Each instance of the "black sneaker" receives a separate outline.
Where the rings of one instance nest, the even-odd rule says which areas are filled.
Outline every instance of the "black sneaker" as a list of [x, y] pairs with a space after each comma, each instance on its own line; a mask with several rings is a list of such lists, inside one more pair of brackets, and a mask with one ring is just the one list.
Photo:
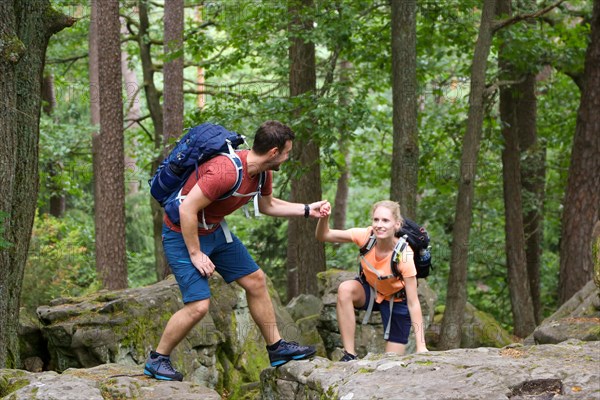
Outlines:
[[292, 360], [300, 360], [309, 358], [317, 352], [314, 346], [302, 346], [295, 342], [287, 342], [282, 339], [276, 349], [270, 350], [268, 345], [267, 350], [269, 355], [270, 363], [272, 367], [280, 366]]
[[349, 353], [344, 350], [344, 354], [342, 358], [338, 361], [343, 362], [347, 362], [355, 360], [359, 359], [358, 358], [356, 355]]
[[183, 381], [183, 375], [174, 369], [171, 363], [170, 357], [161, 355], [153, 351], [151, 351], [144, 368], [144, 374], [159, 380], [172, 381]]

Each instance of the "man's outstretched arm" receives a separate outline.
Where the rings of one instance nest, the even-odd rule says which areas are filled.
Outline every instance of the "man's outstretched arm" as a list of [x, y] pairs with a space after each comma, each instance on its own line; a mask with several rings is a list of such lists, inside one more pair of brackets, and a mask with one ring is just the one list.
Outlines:
[[[288, 202], [274, 197], [271, 195], [259, 197], [259, 209], [261, 213], [271, 216], [278, 217], [282, 217], [305, 216], [305, 204]], [[320, 211], [321, 206], [327, 202], [325, 199], [320, 201], [314, 202], [309, 204], [308, 216], [315, 218], [320, 218], [324, 215]]]

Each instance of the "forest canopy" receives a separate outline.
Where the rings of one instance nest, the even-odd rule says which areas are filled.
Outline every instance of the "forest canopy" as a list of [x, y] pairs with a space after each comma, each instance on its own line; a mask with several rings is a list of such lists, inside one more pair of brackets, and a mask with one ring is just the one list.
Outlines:
[[[152, 206], [147, 184], [166, 145], [173, 143], [180, 134], [167, 135], [158, 124], [156, 104], [163, 107], [160, 118], [179, 118], [182, 129], [206, 122], [214, 122], [247, 136], [249, 142], [260, 123], [271, 118], [284, 121], [294, 129], [300, 142], [317, 145], [322, 198], [337, 202], [341, 177], [349, 189], [339, 200], [344, 206], [343, 227], [370, 225], [370, 204], [391, 197], [394, 151], [394, 91], [392, 87], [391, 5], [388, 1], [357, 0], [300, 2], [243, 0], [185, 1], [181, 46], [168, 46], [165, 14], [170, 1], [121, 0], [120, 5], [120, 30], [124, 156], [125, 224], [127, 283], [130, 287], [146, 285], [162, 278], [157, 268]], [[518, 155], [522, 167], [541, 164], [541, 192], [522, 190], [522, 212], [540, 215], [539, 232], [539, 313], [547, 317], [561, 303], [558, 297], [562, 219], [569, 168], [583, 86], [584, 62], [590, 36], [592, 1], [574, 0], [559, 3], [512, 1], [511, 14], [496, 12], [496, 22], [518, 15], [528, 16], [494, 32], [486, 61], [483, 119], [476, 169], [469, 240], [466, 290], [469, 303], [490, 313], [511, 331], [514, 324], [507, 273], [506, 220], [503, 153], [507, 140], [501, 106], [501, 92], [530, 81], [535, 113], [523, 119], [534, 124], [536, 148]], [[94, 19], [89, 1], [52, 0], [54, 9], [77, 20], [75, 24], [51, 37], [46, 53], [39, 144], [39, 191], [20, 304], [32, 309], [59, 296], [74, 296], [98, 290], [104, 285], [97, 272], [94, 195], [96, 188], [92, 140], [98, 128], [92, 109], [104, 87], [91, 75], [90, 29]], [[433, 271], [427, 282], [440, 295], [440, 303], [446, 303], [464, 135], [469, 117], [473, 56], [482, 18], [482, 2], [471, 0], [416, 1], [415, 87], [417, 144], [416, 188], [401, 188], [416, 200], [415, 220], [426, 227], [432, 239]], [[245, 217], [241, 211], [228, 218], [228, 223], [273, 281], [282, 299], [289, 295], [288, 220]], [[314, 46], [315, 88], [290, 97], [290, 47], [295, 37]], [[293, 185], [310, 167], [297, 154], [275, 175], [274, 194], [284, 199], [292, 197]], [[169, 64], [182, 59], [181, 117], [166, 113], [165, 95], [173, 81], [163, 78]], [[357, 269], [355, 247], [326, 245], [324, 268]], [[293, 5], [300, 7], [299, 24], [291, 24]], [[548, 6], [548, 12], [534, 15]]]

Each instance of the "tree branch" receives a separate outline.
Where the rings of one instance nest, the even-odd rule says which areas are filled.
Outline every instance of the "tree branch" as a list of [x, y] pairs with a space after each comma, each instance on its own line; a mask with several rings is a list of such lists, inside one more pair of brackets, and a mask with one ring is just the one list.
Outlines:
[[56, 64], [67, 63], [71, 63], [80, 59], [83, 59], [88, 57], [90, 55], [86, 54], [81, 55], [63, 59], [49, 59], [45, 62], [48, 64]]
[[527, 19], [534, 19], [539, 17], [549, 12], [563, 3], [566, 0], [559, 0], [553, 4], [546, 7], [534, 13], [526, 14], [519, 14], [501, 21], [495, 22], [492, 31], [494, 33], [502, 29]]
[[519, 84], [524, 82], [526, 78], [526, 76], [524, 76], [517, 80], [507, 81], [501, 81], [499, 80], [487, 86], [484, 92], [484, 96], [487, 97], [491, 96], [494, 92], [504, 86], [510, 86]]
[[144, 119], [150, 118], [151, 115], [149, 114], [146, 115], [138, 118], [132, 119], [125, 119], [126, 122], [129, 122], [129, 124], [123, 129], [126, 130], [135, 124], [137, 124], [144, 129], [145, 129], [141, 123], [141, 121], [146, 120]]

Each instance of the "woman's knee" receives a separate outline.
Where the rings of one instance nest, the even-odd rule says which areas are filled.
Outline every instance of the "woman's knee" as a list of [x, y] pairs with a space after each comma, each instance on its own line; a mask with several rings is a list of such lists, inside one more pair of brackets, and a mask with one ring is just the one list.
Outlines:
[[357, 290], [363, 287], [355, 281], [345, 281], [340, 284], [338, 288], [338, 292], [337, 296], [338, 302], [353, 302], [358, 294]]

